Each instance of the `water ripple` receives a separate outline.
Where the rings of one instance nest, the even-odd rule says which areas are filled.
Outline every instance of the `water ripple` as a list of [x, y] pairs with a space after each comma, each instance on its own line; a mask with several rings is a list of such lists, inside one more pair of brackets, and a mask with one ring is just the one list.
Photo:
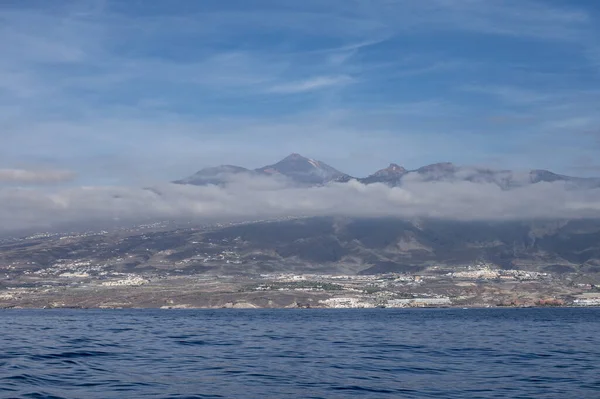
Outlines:
[[402, 310], [375, 309], [371, 310], [161, 310], [110, 311], [86, 310], [0, 311], [0, 397], [47, 398], [111, 398], [134, 397], [169, 398], [346, 398], [351, 397], [376, 398], [599, 398], [600, 309], [556, 309]]

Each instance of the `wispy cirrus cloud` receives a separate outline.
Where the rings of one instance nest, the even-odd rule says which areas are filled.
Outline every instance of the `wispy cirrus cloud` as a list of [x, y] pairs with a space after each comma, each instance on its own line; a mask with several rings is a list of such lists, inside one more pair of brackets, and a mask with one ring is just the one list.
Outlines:
[[[437, 0], [431, 3], [431, 7], [437, 9], [434, 19], [442, 29], [447, 28], [472, 31], [498, 35], [531, 37], [540, 39], [566, 41], [578, 40], [585, 36], [591, 20], [589, 13], [583, 8], [576, 8], [567, 3], [550, 5], [546, 2], [538, 1], [520, 0], [496, 1], [475, 0], [459, 1]], [[444, 16], [442, 20], [435, 18]]]
[[339, 76], [319, 76], [300, 81], [278, 84], [268, 89], [269, 92], [286, 94], [297, 93], [301, 93], [324, 89], [327, 88], [344, 86], [354, 82], [354, 78], [344, 75]]

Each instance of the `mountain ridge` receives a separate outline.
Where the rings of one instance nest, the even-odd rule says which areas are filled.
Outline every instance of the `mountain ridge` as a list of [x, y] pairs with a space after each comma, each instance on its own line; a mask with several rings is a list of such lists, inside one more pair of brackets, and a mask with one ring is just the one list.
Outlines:
[[578, 177], [559, 174], [543, 169], [533, 169], [522, 172], [504, 169], [494, 169], [478, 167], [458, 166], [450, 162], [435, 163], [409, 170], [395, 163], [390, 163], [388, 167], [381, 169], [366, 177], [355, 177], [341, 171], [321, 161], [305, 157], [297, 153], [292, 153], [278, 162], [254, 169], [250, 169], [233, 165], [223, 165], [205, 168], [188, 177], [172, 182], [178, 184], [205, 185], [209, 184], [222, 185], [227, 184], [233, 175], [246, 174], [250, 176], [282, 176], [298, 184], [309, 186], [316, 186], [331, 183], [344, 183], [354, 180], [364, 184], [382, 183], [391, 186], [400, 186], [406, 176], [414, 176], [417, 180], [426, 182], [445, 181], [469, 181], [475, 183], [490, 183], [498, 185], [503, 189], [511, 189], [530, 184], [560, 182], [564, 182], [575, 188], [600, 188], [600, 178], [594, 177]]

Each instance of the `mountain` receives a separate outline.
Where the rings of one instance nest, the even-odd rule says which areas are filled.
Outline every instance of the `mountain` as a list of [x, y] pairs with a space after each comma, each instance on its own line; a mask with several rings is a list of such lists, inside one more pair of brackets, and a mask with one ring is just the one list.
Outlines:
[[444, 162], [427, 165], [413, 171], [422, 175], [427, 176], [433, 179], [437, 179], [453, 175], [460, 169], [453, 164], [449, 162]]
[[268, 175], [283, 175], [298, 183], [313, 185], [318, 185], [337, 180], [347, 175], [320, 161], [304, 157], [297, 153], [293, 153], [277, 163], [256, 169], [256, 172]]
[[230, 227], [208, 233], [202, 238], [208, 242], [235, 242], [240, 253], [263, 254], [265, 263], [282, 266], [289, 262], [306, 262], [310, 264], [331, 265], [340, 269], [351, 268], [362, 274], [415, 271], [431, 268], [449, 269], [483, 261], [504, 269], [518, 269], [558, 273], [590, 273], [600, 275], [600, 220], [475, 222], [467, 221], [450, 221], [426, 219], [413, 221], [394, 218], [335, 218], [322, 217], [315, 218], [263, 223], [255, 223]]
[[473, 167], [460, 167], [448, 162], [438, 163], [425, 166], [410, 172], [418, 175], [421, 181], [467, 181], [475, 183], [490, 183], [495, 184], [504, 189], [508, 189], [522, 185], [518, 183], [520, 174], [507, 170], [496, 170], [487, 168]]
[[125, 233], [118, 231], [110, 234], [69, 236], [68, 240], [50, 236], [23, 241], [0, 241], [0, 263], [13, 265], [13, 271], [61, 267], [66, 264], [92, 260], [96, 271], [109, 269], [121, 272], [131, 272], [184, 269], [189, 273], [235, 274], [293, 272], [303, 273], [370, 274], [427, 270], [443, 273], [485, 261], [497, 268], [556, 273], [574, 273], [592, 276], [600, 283], [600, 220], [508, 221], [485, 222], [424, 219], [316, 217], [208, 226], [201, 228], [178, 228], [174, 230], [132, 230]]
[[561, 175], [545, 170], [530, 170], [530, 183], [546, 182], [563, 181], [567, 181], [573, 179], [570, 177]]
[[231, 165], [221, 165], [221, 166], [205, 168], [186, 178], [179, 180], [173, 182], [179, 184], [202, 185], [214, 184], [215, 185], [222, 185], [229, 181], [233, 175], [243, 174], [245, 173], [249, 175], [253, 173], [253, 171], [242, 167]]
[[351, 177], [320, 161], [304, 157], [297, 153], [293, 153], [280, 161], [274, 164], [251, 170], [242, 167], [231, 165], [224, 165], [202, 169], [193, 175], [173, 182], [177, 184], [204, 185], [210, 184], [223, 185], [231, 181], [233, 175], [245, 174], [257, 176], [282, 176], [302, 185], [321, 185], [329, 182], [338, 181], [349, 181]]
[[383, 183], [394, 186], [400, 184], [401, 179], [408, 171], [403, 167], [393, 163], [392, 163], [386, 168], [382, 169], [367, 177], [359, 180], [362, 184]]
[[[528, 172], [523, 172], [500, 169], [493, 169], [477, 167], [460, 167], [448, 162], [444, 162], [424, 166], [415, 170], [406, 171], [396, 179], [390, 179], [384, 182], [392, 186], [400, 186], [404, 177], [409, 174], [414, 174], [418, 176], [420, 181], [432, 182], [435, 181], [467, 181], [475, 183], [484, 183], [495, 184], [505, 190], [514, 189], [532, 184], [543, 183], [564, 182], [569, 189], [588, 189], [600, 187], [600, 178], [589, 178], [573, 177], [554, 173], [547, 170], [535, 169]], [[366, 184], [375, 182], [367, 178], [360, 180]]]
[[435, 163], [412, 170], [408, 170], [394, 163], [364, 178], [356, 178], [342, 172], [320, 161], [308, 158], [294, 152], [277, 163], [252, 170], [237, 166], [229, 165], [224, 165], [202, 169], [193, 175], [173, 182], [179, 184], [204, 185], [210, 184], [224, 185], [231, 181], [234, 175], [246, 174], [250, 176], [279, 176], [284, 177], [298, 184], [306, 186], [317, 186], [332, 182], [343, 183], [356, 180], [364, 184], [381, 183], [391, 186], [401, 186], [410, 175], [412, 182], [414, 177], [419, 181], [429, 182], [446, 181], [467, 181], [475, 183], [495, 184], [505, 190], [541, 183], [563, 182], [570, 189], [585, 189], [600, 188], [600, 178], [589, 178], [573, 177], [554, 173], [547, 170], [538, 169], [522, 172], [500, 169], [493, 169], [477, 167], [461, 167], [449, 162]]
[[530, 173], [530, 183], [563, 181], [569, 186], [573, 188], [587, 188], [587, 189], [600, 187], [600, 178], [588, 178], [574, 177], [557, 174], [546, 170], [531, 170]]

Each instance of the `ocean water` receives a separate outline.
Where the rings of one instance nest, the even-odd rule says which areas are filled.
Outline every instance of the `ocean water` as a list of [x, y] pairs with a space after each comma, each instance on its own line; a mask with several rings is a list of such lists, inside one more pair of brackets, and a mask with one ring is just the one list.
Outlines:
[[13, 310], [0, 312], [0, 398], [349, 398], [353, 397], [374, 398], [600, 398], [600, 309], [566, 309], [535, 309], [289, 310]]

